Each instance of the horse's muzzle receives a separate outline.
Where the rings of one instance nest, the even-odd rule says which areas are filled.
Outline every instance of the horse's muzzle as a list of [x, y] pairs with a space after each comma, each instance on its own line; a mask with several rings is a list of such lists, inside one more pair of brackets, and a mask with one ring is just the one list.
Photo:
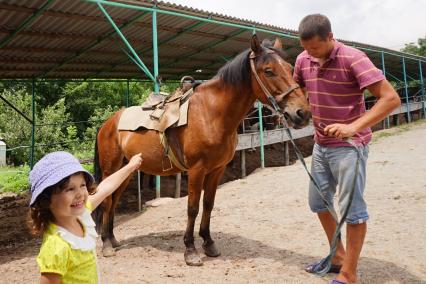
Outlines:
[[311, 113], [312, 112], [301, 109], [297, 109], [296, 111], [291, 111], [285, 110], [284, 113], [284, 117], [287, 121], [289, 125], [296, 129], [300, 129], [308, 125], [309, 121], [311, 117]]

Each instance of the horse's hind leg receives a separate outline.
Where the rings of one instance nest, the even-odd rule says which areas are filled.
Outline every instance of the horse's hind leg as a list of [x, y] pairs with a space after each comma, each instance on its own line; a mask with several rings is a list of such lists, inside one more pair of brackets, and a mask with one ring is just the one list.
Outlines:
[[206, 255], [212, 257], [216, 257], [220, 255], [220, 252], [215, 243], [212, 239], [210, 233], [210, 225], [211, 213], [214, 206], [214, 202], [217, 188], [226, 167], [222, 167], [208, 174], [205, 179], [204, 185], [203, 208], [202, 219], [200, 225], [200, 229], [199, 234], [203, 239], [204, 241], [202, 246]]
[[186, 231], [184, 237], [184, 241], [186, 248], [184, 256], [187, 265], [196, 266], [201, 266], [203, 263], [195, 247], [194, 242], [194, 230], [195, 220], [198, 214], [199, 210], [199, 204], [201, 192], [204, 180], [204, 173], [199, 170], [189, 170], [188, 193], [188, 205], [187, 210], [188, 218]]

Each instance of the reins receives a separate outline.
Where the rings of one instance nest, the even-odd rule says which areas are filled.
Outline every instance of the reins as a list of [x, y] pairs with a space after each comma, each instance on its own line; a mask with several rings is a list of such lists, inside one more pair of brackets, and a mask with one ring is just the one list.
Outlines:
[[302, 154], [300, 150], [295, 143], [290, 130], [286, 121], [285, 118], [283, 120], [284, 128], [294, 148], [296, 154], [299, 160], [302, 164], [310, 179], [314, 185], [317, 192], [320, 196], [328, 210], [335, 220], [337, 224], [330, 246], [330, 251], [328, 255], [323, 259], [321, 261], [317, 267], [324, 267], [320, 270], [316, 271], [314, 273], [322, 276], [326, 274], [331, 268], [332, 260], [336, 252], [337, 247], [337, 243], [341, 238], [341, 229], [348, 213], [352, 203], [355, 190], [357, 177], [359, 173], [359, 166], [361, 155], [361, 151], [359, 147], [350, 138], [345, 140], [357, 151], [356, 169], [353, 181], [351, 190], [349, 196], [349, 202], [344, 210], [342, 215], [340, 221], [334, 208], [328, 201], [323, 194], [318, 184], [309, 171], [307, 167], [304, 159]]

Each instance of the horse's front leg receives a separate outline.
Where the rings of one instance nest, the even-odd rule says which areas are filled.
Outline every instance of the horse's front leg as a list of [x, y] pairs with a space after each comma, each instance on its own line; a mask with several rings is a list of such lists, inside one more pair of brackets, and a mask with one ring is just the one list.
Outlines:
[[132, 177], [132, 175], [130, 175], [119, 187], [112, 195], [112, 202], [111, 211], [109, 217], [109, 234], [111, 243], [113, 248], [119, 247], [120, 246], [120, 242], [116, 240], [113, 230], [114, 228], [114, 221], [115, 211], [117, 207], [122, 195], [124, 191], [127, 187]]
[[187, 225], [186, 231], [184, 237], [184, 242], [186, 247], [184, 256], [187, 265], [196, 266], [201, 266], [203, 263], [195, 247], [194, 242], [194, 229], [195, 221], [199, 211], [199, 204], [201, 192], [205, 176], [204, 172], [199, 170], [190, 170], [188, 174], [188, 203], [187, 212], [188, 216]]
[[210, 225], [211, 213], [214, 207], [214, 203], [217, 187], [224, 173], [225, 167], [222, 167], [210, 173], [206, 176], [204, 184], [203, 207], [203, 211], [199, 234], [204, 240], [203, 244], [203, 248], [206, 255], [212, 257], [216, 257], [220, 255], [220, 252], [215, 243], [212, 239], [210, 233]]
[[108, 196], [102, 203], [100, 206], [102, 206], [102, 220], [100, 226], [100, 230], [102, 242], [103, 244], [102, 249], [102, 253], [104, 257], [108, 257], [113, 256], [115, 255], [115, 251], [112, 245], [110, 231], [111, 233], [110, 224], [111, 226], [110, 220], [110, 216], [112, 212], [112, 197]]

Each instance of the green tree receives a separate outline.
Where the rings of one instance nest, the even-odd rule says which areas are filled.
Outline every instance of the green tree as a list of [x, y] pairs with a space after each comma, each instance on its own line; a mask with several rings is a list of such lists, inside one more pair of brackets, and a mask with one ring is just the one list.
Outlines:
[[[18, 165], [28, 161], [28, 149], [24, 147], [30, 144], [31, 124], [7, 104], [0, 103], [0, 131], [2, 137], [7, 145], [7, 148], [11, 150], [7, 152], [7, 158], [9, 162]], [[12, 88], [4, 90], [1, 94], [3, 97], [29, 118], [31, 118], [31, 97], [22, 89], [15, 89]]]
[[[88, 126], [87, 122], [92, 115], [94, 114], [96, 109], [101, 109], [110, 106], [114, 109], [118, 109], [127, 105], [126, 99], [127, 83], [125, 82], [101, 82], [94, 81], [90, 82], [71, 82], [66, 84], [63, 90], [63, 96], [66, 100], [66, 107], [73, 122], [81, 122], [76, 125], [80, 139]], [[139, 104], [140, 100], [144, 100], [152, 89], [152, 83], [136, 83], [132, 82], [129, 86], [129, 105]]]
[[405, 44], [405, 46], [401, 51], [412, 54], [426, 57], [426, 36], [423, 38], [419, 38], [417, 42], [417, 44], [413, 43], [411, 43]]
[[[36, 160], [46, 153], [57, 150], [63, 149], [67, 141], [67, 134], [66, 129], [69, 118], [69, 114], [66, 113], [65, 103], [65, 99], [59, 99], [56, 103], [41, 110], [36, 115], [36, 127], [35, 140], [36, 142], [35, 155]], [[0, 104], [0, 132], [4, 138], [8, 146], [12, 151], [8, 151], [8, 160], [15, 165], [21, 165], [27, 163], [29, 159], [29, 151], [28, 147], [31, 143], [31, 124], [9, 106], [4, 104]], [[13, 89], [3, 91], [2, 96], [12, 103], [15, 107], [23, 112], [26, 116], [31, 118], [30, 112], [31, 106], [31, 96], [23, 89], [17, 90]]]

